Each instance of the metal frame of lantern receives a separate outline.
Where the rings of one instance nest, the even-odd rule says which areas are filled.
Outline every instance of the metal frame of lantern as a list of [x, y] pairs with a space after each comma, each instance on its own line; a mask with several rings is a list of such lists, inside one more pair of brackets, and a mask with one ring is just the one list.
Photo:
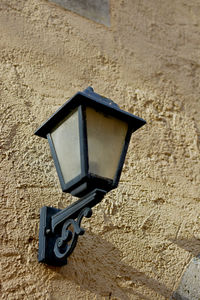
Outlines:
[[[48, 139], [52, 155], [63, 192], [64, 191], [81, 198], [66, 209], [60, 210], [50, 207], [42, 207], [40, 215], [39, 250], [39, 261], [52, 265], [63, 265], [67, 263], [67, 258], [73, 251], [76, 245], [79, 235], [83, 235], [84, 231], [80, 226], [82, 218], [91, 216], [92, 212], [91, 208], [100, 202], [107, 192], [117, 187], [120, 177], [125, 158], [132, 133], [138, 129], [146, 123], [144, 120], [120, 109], [116, 103], [96, 93], [95, 94], [91, 86], [82, 92], [79, 92], [67, 102], [42, 125], [34, 134]], [[117, 169], [113, 180], [107, 178], [103, 178], [89, 172], [88, 146], [87, 141], [86, 107], [90, 107], [100, 112], [126, 122], [128, 124], [128, 128]], [[77, 176], [73, 179], [66, 183], [64, 180], [60, 165], [51, 136], [52, 129], [65, 119], [67, 115], [72, 113], [78, 108], [79, 135], [80, 141], [81, 169], [81, 174]], [[73, 232], [68, 228], [73, 225]]]

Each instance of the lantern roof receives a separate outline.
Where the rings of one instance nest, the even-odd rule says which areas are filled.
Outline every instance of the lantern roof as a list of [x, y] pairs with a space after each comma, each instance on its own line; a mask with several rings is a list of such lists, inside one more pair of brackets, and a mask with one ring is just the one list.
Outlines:
[[111, 116], [115, 117], [128, 123], [133, 132], [141, 127], [146, 124], [145, 120], [139, 117], [125, 111], [121, 110], [117, 104], [110, 99], [104, 97], [94, 92], [92, 87], [88, 87], [88, 88], [81, 92], [77, 92], [74, 96], [62, 105], [54, 114], [35, 131], [35, 135], [45, 138], [47, 138], [47, 134], [51, 132], [53, 128], [76, 108], [80, 105], [88, 106], [100, 111]]

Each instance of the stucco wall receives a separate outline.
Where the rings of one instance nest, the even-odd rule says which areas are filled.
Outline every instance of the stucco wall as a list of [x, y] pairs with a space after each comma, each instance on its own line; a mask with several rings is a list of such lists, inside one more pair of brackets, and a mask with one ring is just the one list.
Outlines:
[[[200, 252], [199, 173], [200, 91], [200, 6], [199, 0], [147, 0], [111, 1], [111, 24], [109, 28], [94, 22], [42, 0], [0, 0], [0, 52], [1, 146], [1, 228], [1, 298], [10, 300], [25, 299], [146, 299], [150, 300], [169, 299], [173, 291], [177, 289], [179, 282], [189, 261]], [[82, 90], [89, 85], [93, 86], [95, 91], [116, 101], [122, 108], [147, 120], [148, 124], [133, 135], [119, 186], [115, 191], [109, 193], [100, 205], [95, 208], [92, 218], [83, 222], [87, 232], [80, 240], [66, 267], [48, 267], [37, 262], [39, 219], [39, 208], [44, 205], [64, 208], [74, 200], [68, 194], [62, 194], [47, 142], [33, 135], [34, 130], [62, 104], [77, 91]]]

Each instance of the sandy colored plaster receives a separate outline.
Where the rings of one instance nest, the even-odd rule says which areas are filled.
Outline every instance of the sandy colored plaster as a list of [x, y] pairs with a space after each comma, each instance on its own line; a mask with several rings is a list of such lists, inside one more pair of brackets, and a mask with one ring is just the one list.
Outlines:
[[[200, 180], [199, 167], [199, 96], [200, 92], [199, 79], [199, 6], [197, 1], [180, 1], [172, 2], [160, 1], [158, 6], [154, 1], [111, 1], [111, 25], [109, 29], [54, 6], [42, 0], [30, 1], [4, 1], [0, 3], [0, 63], [1, 147], [1, 245], [1, 287], [2, 299], [156, 299], [169, 299], [178, 286], [187, 265], [191, 258], [199, 254], [199, 207], [200, 195], [199, 184]], [[96, 91], [116, 101], [122, 108], [147, 120], [147, 125], [133, 135], [121, 179], [119, 188], [108, 194], [102, 202], [95, 208], [93, 217], [85, 222], [86, 234], [79, 241], [77, 248], [68, 261], [68, 265], [62, 268], [52, 268], [37, 263], [39, 219], [40, 206], [47, 205], [63, 208], [75, 200], [70, 196], [62, 194], [47, 142], [32, 135], [35, 129], [74, 93], [87, 87], [91, 84]]]

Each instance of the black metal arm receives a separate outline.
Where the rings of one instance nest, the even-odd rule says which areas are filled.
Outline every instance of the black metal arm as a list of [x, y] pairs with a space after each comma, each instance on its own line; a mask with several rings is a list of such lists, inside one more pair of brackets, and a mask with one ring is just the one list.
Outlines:
[[[74, 203], [65, 209], [61, 210], [51, 207], [45, 207], [47, 206], [41, 208], [40, 217], [39, 245], [39, 250], [38, 261], [46, 264], [59, 266], [67, 264], [67, 258], [73, 251], [76, 246], [78, 239], [79, 235], [83, 235], [85, 231], [81, 227], [81, 222], [84, 217], [90, 218], [92, 214], [92, 207], [99, 203], [103, 198], [107, 191], [96, 189], [90, 193]], [[72, 232], [71, 227], [74, 227]]]

